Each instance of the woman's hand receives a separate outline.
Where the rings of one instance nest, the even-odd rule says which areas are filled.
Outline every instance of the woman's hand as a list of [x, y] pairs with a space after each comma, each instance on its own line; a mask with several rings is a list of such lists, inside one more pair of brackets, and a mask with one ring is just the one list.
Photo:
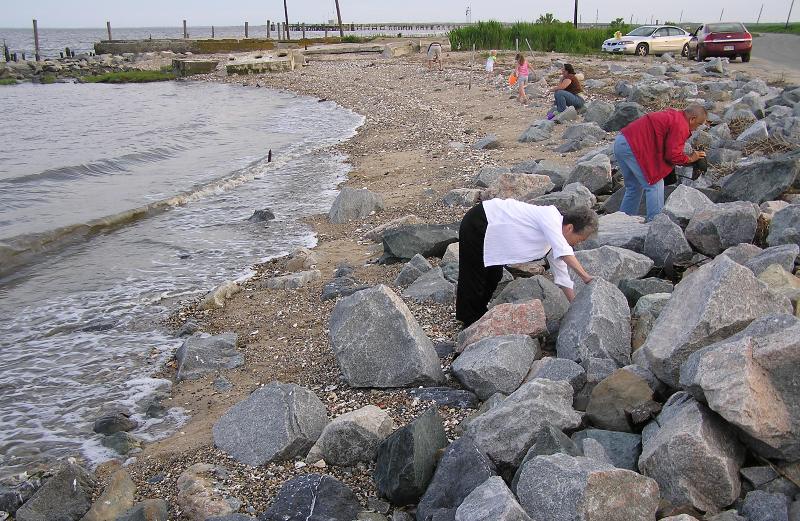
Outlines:
[[590, 284], [594, 279], [594, 277], [590, 275], [586, 274], [585, 276], [581, 276], [582, 279], [585, 284]]

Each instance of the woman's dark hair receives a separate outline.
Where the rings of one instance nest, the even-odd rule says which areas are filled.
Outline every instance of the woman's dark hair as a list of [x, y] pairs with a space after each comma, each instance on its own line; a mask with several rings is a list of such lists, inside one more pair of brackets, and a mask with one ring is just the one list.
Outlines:
[[564, 69], [570, 74], [575, 74], [575, 71], [573, 65], [568, 63], [565, 63], [564, 65]]
[[599, 219], [597, 213], [589, 207], [579, 207], [563, 213], [563, 225], [573, 224], [573, 231], [578, 234], [586, 234], [591, 235], [597, 232], [599, 225]]

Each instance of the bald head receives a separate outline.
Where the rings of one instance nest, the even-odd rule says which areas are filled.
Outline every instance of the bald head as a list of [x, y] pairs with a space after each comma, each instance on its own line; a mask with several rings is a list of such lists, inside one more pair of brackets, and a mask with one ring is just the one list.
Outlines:
[[684, 113], [689, 123], [690, 129], [694, 130], [704, 124], [707, 118], [707, 110], [701, 105], [697, 103], [691, 103], [684, 109]]

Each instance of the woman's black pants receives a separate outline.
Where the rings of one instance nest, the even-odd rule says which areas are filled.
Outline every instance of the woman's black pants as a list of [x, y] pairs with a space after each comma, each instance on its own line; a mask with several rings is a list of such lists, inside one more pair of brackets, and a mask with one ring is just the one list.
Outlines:
[[459, 231], [459, 276], [456, 294], [456, 318], [464, 323], [464, 327], [471, 325], [487, 312], [487, 306], [502, 277], [503, 266], [485, 267], [483, 258], [484, 250], [484, 242], [487, 226], [487, 220], [483, 205], [479, 203], [466, 213], [461, 223]]

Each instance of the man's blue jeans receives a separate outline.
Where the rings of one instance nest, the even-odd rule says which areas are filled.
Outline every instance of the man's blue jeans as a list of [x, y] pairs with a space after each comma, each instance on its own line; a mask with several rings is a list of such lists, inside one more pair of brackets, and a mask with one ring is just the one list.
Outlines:
[[614, 153], [619, 167], [623, 175], [626, 190], [619, 210], [629, 215], [638, 215], [643, 191], [646, 197], [647, 221], [651, 221], [662, 209], [664, 205], [664, 183], [662, 179], [657, 183], [652, 185], [647, 182], [639, 165], [624, 135], [620, 133], [614, 141]]
[[579, 96], [565, 90], [557, 90], [555, 93], [555, 101], [558, 112], [563, 112], [568, 106], [572, 106], [576, 108], [576, 110], [582, 108], [584, 105], [584, 100]]

